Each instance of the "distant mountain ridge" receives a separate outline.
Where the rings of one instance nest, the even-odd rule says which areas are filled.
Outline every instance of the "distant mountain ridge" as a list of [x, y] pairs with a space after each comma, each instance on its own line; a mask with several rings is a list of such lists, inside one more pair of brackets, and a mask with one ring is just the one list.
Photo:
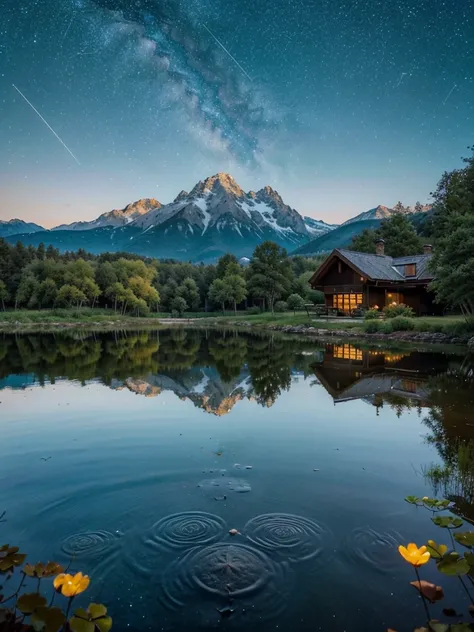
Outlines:
[[[36, 224], [15, 220], [0, 223], [0, 236], [12, 241], [20, 240], [26, 245], [51, 244], [63, 251], [83, 248], [94, 253], [124, 251], [154, 257], [193, 261], [214, 261], [226, 252], [232, 252], [240, 258], [250, 257], [256, 245], [269, 239], [297, 254], [311, 254], [346, 245], [365, 228], [377, 225], [396, 210], [380, 205], [349, 219], [340, 226], [302, 215], [284, 202], [279, 193], [268, 185], [257, 191], [245, 192], [230, 174], [219, 173], [199, 182], [189, 191], [182, 190], [170, 204], [163, 204], [155, 198], [144, 198], [131, 203], [124, 208], [105, 212], [93, 221], [81, 221], [47, 230]], [[416, 210], [428, 211], [431, 207], [418, 205]], [[402, 212], [414, 213], [415, 209], [406, 206]]]
[[211, 261], [229, 251], [241, 257], [251, 255], [257, 244], [270, 239], [291, 251], [318, 235], [332, 230], [333, 226], [311, 218], [305, 220], [296, 210], [285, 204], [278, 192], [267, 185], [258, 191], [245, 192], [229, 174], [219, 173], [195, 184], [191, 192], [181, 191], [171, 204], [162, 205], [158, 200], [146, 198], [133, 203], [122, 209], [105, 213], [91, 222], [78, 222], [71, 225], [64, 225], [33, 235], [21, 234], [21, 240], [26, 244], [52, 244], [62, 250], [72, 250], [84, 248], [96, 253], [107, 251], [127, 251], [149, 256], [196, 261]]
[[[394, 208], [390, 208], [379, 204], [378, 206], [362, 213], [348, 220], [340, 225], [343, 226], [352, 223], [370, 220], [382, 220], [391, 217], [394, 213], [399, 212]], [[412, 214], [420, 212], [427, 212], [432, 209], [432, 205], [420, 205], [419, 208], [410, 206], [406, 207], [403, 207], [403, 212], [407, 214]]]
[[22, 234], [29, 234], [42, 231], [45, 231], [45, 228], [37, 224], [33, 223], [29, 223], [19, 219], [15, 218], [7, 221], [0, 220], [0, 237], [7, 237], [11, 235]]

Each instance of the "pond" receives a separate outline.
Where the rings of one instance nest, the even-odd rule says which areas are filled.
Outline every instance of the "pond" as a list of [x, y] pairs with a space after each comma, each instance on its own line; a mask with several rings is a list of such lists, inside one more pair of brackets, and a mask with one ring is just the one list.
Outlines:
[[[412, 585], [414, 571], [398, 554], [398, 545], [433, 539], [450, 545], [449, 532], [433, 525], [431, 512], [404, 502], [407, 495], [446, 497], [452, 501], [452, 512], [468, 522], [474, 519], [474, 404], [473, 361], [461, 351], [452, 354], [430, 351], [364, 349], [350, 344], [328, 345], [302, 338], [187, 329], [157, 331], [4, 336], [0, 341], [0, 512], [5, 511], [0, 540], [20, 545], [32, 562], [53, 559], [91, 576], [91, 586], [76, 602], [103, 601], [114, 619], [113, 630], [290, 630], [412, 630], [426, 621], [422, 602]], [[432, 561], [421, 569], [422, 577], [444, 586], [445, 600], [430, 606], [430, 616], [443, 619], [442, 608], [454, 608], [467, 620], [468, 598], [458, 578], [441, 575]]]

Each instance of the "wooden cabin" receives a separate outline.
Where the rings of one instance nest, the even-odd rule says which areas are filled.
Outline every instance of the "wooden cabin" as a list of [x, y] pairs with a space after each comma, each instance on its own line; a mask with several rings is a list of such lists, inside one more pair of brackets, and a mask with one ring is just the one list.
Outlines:
[[374, 308], [380, 310], [389, 305], [402, 303], [412, 307], [416, 315], [442, 314], [443, 307], [435, 303], [433, 293], [428, 290], [428, 285], [434, 277], [429, 268], [432, 252], [431, 246], [425, 245], [423, 254], [396, 258], [385, 255], [383, 239], [376, 242], [376, 254], [372, 254], [336, 248], [309, 280], [311, 287], [324, 293], [326, 307], [336, 308], [339, 315], [351, 315], [353, 311], [359, 307], [366, 309]]

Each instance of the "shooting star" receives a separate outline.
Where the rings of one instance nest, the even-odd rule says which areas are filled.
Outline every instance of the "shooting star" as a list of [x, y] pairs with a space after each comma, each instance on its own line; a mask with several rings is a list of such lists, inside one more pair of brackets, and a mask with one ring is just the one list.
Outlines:
[[451, 95], [456, 87], [457, 87], [457, 84], [454, 84], [450, 91], [442, 103], [443, 107], [444, 106]]
[[27, 98], [17, 87], [15, 84], [12, 84], [13, 87], [41, 119], [49, 129], [59, 141], [68, 152], [78, 165], [80, 166], [80, 163], [73, 153], [49, 124], [43, 117], [39, 112]]
[[232, 55], [219, 40], [210, 30], [204, 23], [203, 25], [204, 27], [211, 36], [216, 42], [225, 52], [234, 62], [247, 78], [251, 81], [252, 81], [252, 79], [249, 75], [236, 59]]
[[75, 13], [73, 13], [69, 23], [65, 32], [62, 38], [61, 43], [63, 43], [68, 33], [74, 19], [75, 15]]

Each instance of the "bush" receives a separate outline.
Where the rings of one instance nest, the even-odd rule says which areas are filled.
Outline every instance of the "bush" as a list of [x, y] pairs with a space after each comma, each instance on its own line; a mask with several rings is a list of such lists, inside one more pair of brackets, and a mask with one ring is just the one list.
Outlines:
[[469, 334], [474, 334], [474, 318], [472, 316], [465, 321], [451, 323], [447, 323], [442, 327], [443, 333], [455, 336], [459, 336]]
[[412, 308], [404, 304], [400, 303], [400, 304], [386, 306], [383, 310], [385, 318], [394, 318], [400, 316], [410, 318], [415, 316], [414, 312]]
[[277, 301], [274, 306], [274, 311], [277, 312], [284, 312], [288, 311], [288, 304], [284, 301]]
[[288, 297], [287, 302], [288, 308], [296, 313], [296, 311], [304, 309], [305, 302], [304, 300], [299, 294], [293, 293]]
[[392, 324], [393, 320], [387, 320], [389, 321], [382, 322], [381, 325], [380, 329], [382, 333], [387, 334], [391, 334], [394, 330]]
[[391, 319], [390, 321], [393, 331], [410, 331], [415, 329], [415, 324], [413, 319], [400, 316]]
[[376, 309], [369, 309], [366, 313], [364, 317], [365, 320], [369, 320], [378, 319], [380, 316], [380, 312]]
[[251, 315], [256, 315], [261, 313], [261, 308], [257, 306], [252, 306], [246, 310], [246, 314]]
[[382, 324], [380, 321], [376, 320], [367, 320], [363, 325], [363, 331], [366, 333], [376, 333], [381, 331], [381, 328]]

